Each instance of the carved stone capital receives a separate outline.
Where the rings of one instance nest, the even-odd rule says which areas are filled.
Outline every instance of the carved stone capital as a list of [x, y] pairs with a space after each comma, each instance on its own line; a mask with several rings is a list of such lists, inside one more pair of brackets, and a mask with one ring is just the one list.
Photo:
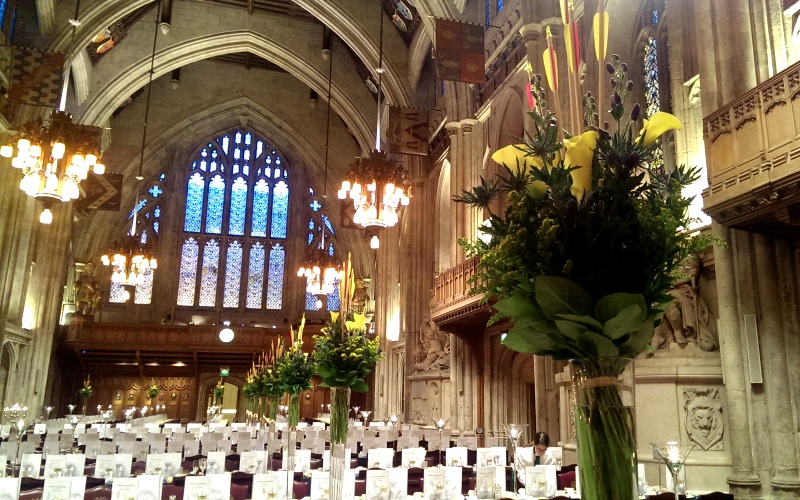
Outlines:
[[477, 120], [473, 119], [465, 119], [460, 122], [461, 124], [461, 129], [464, 134], [471, 134], [473, 131], [474, 127], [478, 122]]
[[544, 30], [543, 25], [539, 23], [531, 23], [522, 26], [519, 30], [521, 36], [525, 44], [538, 42], [543, 36]]

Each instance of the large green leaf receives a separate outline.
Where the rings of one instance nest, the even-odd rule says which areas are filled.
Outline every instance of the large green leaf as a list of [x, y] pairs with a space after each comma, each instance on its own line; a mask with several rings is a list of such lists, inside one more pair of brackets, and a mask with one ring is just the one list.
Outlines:
[[625, 308], [617, 315], [606, 322], [603, 327], [603, 332], [605, 336], [612, 340], [616, 340], [627, 334], [632, 334], [640, 330], [644, 321], [646, 320], [647, 312], [643, 300], [641, 304], [633, 304]]
[[591, 313], [593, 305], [591, 297], [581, 286], [563, 277], [549, 276], [540, 276], [535, 279], [535, 288], [536, 300], [544, 316], [552, 320], [556, 319], [558, 315], [570, 315], [584, 316]]
[[566, 337], [572, 340], [577, 340], [578, 336], [587, 330], [587, 328], [580, 324], [571, 321], [565, 320], [555, 320], [555, 323], [560, 333]]
[[615, 357], [619, 356], [619, 349], [611, 340], [598, 333], [587, 330], [579, 335], [576, 341], [579, 349], [590, 357]]
[[647, 321], [642, 324], [640, 330], [630, 335], [630, 337], [623, 343], [619, 346], [620, 356], [632, 359], [635, 358], [649, 346], [654, 334], [654, 325], [653, 321]]
[[550, 350], [557, 350], [560, 346], [552, 341], [547, 334], [534, 328], [531, 321], [520, 320], [508, 332], [502, 342], [508, 348], [518, 352], [541, 355], [543, 353]]
[[367, 383], [362, 379], [357, 379], [350, 387], [352, 391], [360, 393], [364, 393], [368, 391], [369, 387]]
[[600, 322], [590, 316], [581, 316], [570, 314], [561, 314], [557, 315], [558, 320], [559, 319], [567, 320], [581, 325], [588, 329], [598, 332], [602, 332], [604, 326]]
[[603, 324], [620, 314], [622, 310], [632, 305], [641, 305], [642, 309], [646, 311], [647, 307], [643, 295], [639, 294], [621, 293], [613, 293], [600, 298], [595, 306], [594, 313], [594, 318]]
[[499, 313], [508, 318], [516, 320], [520, 318], [527, 318], [544, 319], [542, 312], [538, 305], [521, 294], [517, 293], [510, 297], [500, 300], [493, 306]]

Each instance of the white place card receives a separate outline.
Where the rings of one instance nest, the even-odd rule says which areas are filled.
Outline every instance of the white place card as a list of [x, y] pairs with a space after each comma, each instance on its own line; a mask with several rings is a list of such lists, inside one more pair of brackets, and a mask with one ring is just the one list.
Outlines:
[[264, 474], [257, 474], [253, 476], [252, 495], [252, 500], [289, 500], [287, 495], [289, 476], [289, 471], [270, 471]]
[[177, 440], [171, 439], [167, 444], [167, 452], [172, 453], [179, 453], [183, 456], [183, 440]]
[[181, 471], [182, 467], [182, 457], [180, 453], [164, 453], [165, 460], [165, 464], [164, 473], [165, 477], [173, 476], [177, 474]]
[[548, 497], [556, 495], [557, 485], [557, 474], [555, 465], [539, 465], [537, 466], [529, 466], [525, 468], [525, 491], [528, 496], [536, 496]]
[[[251, 439], [248, 437], [246, 439], [240, 437], [237, 446], [237, 453], [247, 452], [252, 450], [252, 446]], [[249, 436], [249, 432], [245, 435]]]
[[314, 470], [311, 474], [310, 495], [310, 500], [328, 500], [330, 496], [329, 481], [329, 472], [327, 471]]
[[57, 478], [63, 476], [66, 468], [66, 455], [48, 455], [45, 461], [44, 474], [44, 478]]
[[133, 458], [132, 455], [119, 453], [119, 454], [114, 455], [116, 459], [116, 473], [115, 477], [130, 477]]
[[403, 448], [401, 454], [401, 462], [403, 467], [408, 468], [423, 468], [425, 463], [426, 450], [423, 448]]
[[151, 454], [150, 453], [150, 444], [147, 442], [135, 442], [133, 449], [133, 455], [137, 461], [146, 461], [147, 455]]
[[392, 468], [387, 471], [389, 476], [390, 492], [389, 500], [406, 500], [408, 488], [408, 468]]
[[554, 464], [559, 471], [561, 468], [563, 457], [563, 447], [548, 447], [547, 452], [545, 452], [553, 458]]
[[162, 495], [161, 491], [162, 487], [162, 477], [158, 475], [140, 475], [138, 478], [138, 493], [137, 500], [160, 500]]
[[26, 454], [22, 454], [19, 477], [39, 477], [39, 474], [41, 466], [42, 454]]
[[72, 485], [72, 481], [68, 478], [45, 478], [42, 496], [42, 500], [70, 500], [71, 498], [70, 492]]
[[184, 456], [189, 457], [199, 455], [200, 443], [197, 441], [192, 440], [190, 441], [184, 441]]
[[46, 433], [46, 428], [47, 424], [45, 423], [36, 423], [38, 424], [34, 424], [33, 433], [35, 435], [41, 435]]
[[134, 455], [134, 445], [137, 443], [134, 441], [121, 440], [117, 442], [117, 448], [119, 453], [122, 453]]
[[226, 456], [224, 452], [216, 451], [212, 452], [209, 452], [207, 456], [206, 469], [206, 474], [219, 474], [225, 472], [225, 464]]
[[20, 486], [20, 478], [8, 477], [0, 478], [0, 500], [16, 500], [19, 498]]
[[0, 478], [4, 478], [6, 475], [6, 470], [8, 461], [6, 455], [0, 455]]
[[[266, 472], [267, 468], [267, 461], [266, 452], [248, 451], [250, 452], [244, 452], [240, 454], [240, 461], [239, 470], [253, 474]], [[310, 462], [310, 452], [309, 454], [309, 464]], [[297, 450], [298, 453], [303, 450]], [[297, 458], [295, 463], [297, 465]]]
[[393, 463], [394, 450], [392, 448], [378, 448], [370, 449], [368, 453], [368, 468], [374, 468], [387, 469], [392, 467]]
[[63, 475], [66, 477], [75, 477], [84, 475], [85, 467], [86, 456], [83, 454], [67, 454], [66, 459], [65, 470]]
[[83, 500], [86, 488], [86, 476], [80, 476], [76, 477], [66, 478], [71, 481], [70, 496], [70, 500]]
[[[222, 451], [226, 453], [226, 454], [230, 454], [232, 449], [232, 445], [230, 441], [224, 440], [219, 440], [217, 441], [216, 442], [216, 447], [213, 449], [216, 451]], [[211, 450], [211, 448], [208, 449]]]
[[477, 466], [481, 467], [496, 466], [506, 466], [506, 452], [504, 447], [494, 447], [490, 448], [477, 448]]
[[98, 455], [95, 464], [95, 477], [105, 478], [107, 480], [113, 478], [116, 466], [116, 457], [113, 455]]
[[145, 473], [153, 475], [160, 475], [165, 473], [166, 459], [165, 454], [148, 454], [146, 460]]
[[477, 467], [476, 474], [476, 494], [479, 499], [495, 498], [496, 493], [502, 492], [505, 488], [505, 468], [501, 466], [489, 466], [487, 467]]
[[208, 500], [229, 500], [231, 488], [231, 472], [226, 472], [221, 474], [213, 474], [205, 476], [208, 479], [210, 487], [210, 492]]
[[205, 500], [208, 498], [209, 484], [208, 476], [187, 476], [185, 480], [183, 496], [183, 500]]
[[465, 447], [472, 450], [477, 450], [477, 436], [460, 436], [456, 438], [456, 447]]
[[424, 471], [424, 487], [423, 494], [425, 498], [432, 500], [445, 500], [448, 498], [446, 494], [447, 477], [445, 468], [426, 468]]
[[454, 447], [452, 448], [447, 448], [445, 455], [445, 465], [453, 467], [467, 467], [467, 447]]
[[525, 471], [527, 467], [535, 465], [535, 452], [534, 447], [517, 447], [516, 450], [514, 462], [520, 481], [525, 485]]
[[366, 497], [370, 499], [381, 500], [389, 500], [391, 491], [389, 475], [389, 470], [375, 470], [371, 469], [366, 471]]
[[[330, 469], [330, 450], [324, 450], [322, 454], [322, 458], [323, 462], [322, 466], [322, 470], [327, 471]], [[345, 470], [350, 469], [351, 465], [351, 448], [344, 448], [344, 456], [342, 457], [344, 461], [344, 466]]]
[[86, 443], [85, 450], [85, 454], [88, 458], [93, 459], [97, 458], [97, 456], [101, 454], [100, 445], [100, 441], [91, 441]]
[[120, 478], [115, 480], [112, 485], [111, 500], [138, 500], [138, 485], [139, 483], [138, 478]]
[[0, 455], [8, 457], [17, 457], [18, 445], [16, 442], [5, 441], [0, 444]]
[[101, 441], [100, 446], [101, 454], [113, 454], [117, 453], [117, 447], [116, 443], [112, 442]]

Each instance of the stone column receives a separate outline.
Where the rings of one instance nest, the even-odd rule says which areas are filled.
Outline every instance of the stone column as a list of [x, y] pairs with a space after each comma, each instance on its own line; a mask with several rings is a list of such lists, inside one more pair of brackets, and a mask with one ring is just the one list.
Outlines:
[[[465, 119], [459, 122], [450, 122], [445, 125], [451, 141], [450, 152], [451, 194], [455, 195], [469, 189], [475, 185], [475, 179], [482, 165], [482, 157], [478, 150], [483, 146], [480, 142], [480, 136], [474, 136], [473, 132], [478, 122], [473, 119]], [[454, 266], [464, 261], [464, 256], [456, 240], [462, 237], [473, 241], [476, 237], [481, 214], [475, 209], [461, 203], [454, 203], [451, 212], [451, 224], [453, 228], [451, 233], [454, 237], [451, 243], [451, 265]]]
[[[759, 488], [761, 483], [754, 470], [749, 421], [748, 394], [749, 390], [743, 367], [747, 365], [743, 355], [744, 350], [741, 334], [741, 328], [738, 312], [734, 262], [731, 247], [714, 246], [715, 268], [719, 301], [719, 315], [718, 326], [722, 366], [725, 374], [725, 389], [728, 402], [728, 421], [731, 446], [732, 472], [727, 482], [734, 488]], [[730, 231], [714, 221], [712, 228], [715, 235], [731, 245]]]
[[793, 308], [794, 304], [787, 304], [778, 292], [778, 270], [776, 266], [775, 242], [770, 238], [757, 234], [753, 238], [760, 313], [759, 323], [759, 335], [767, 410], [773, 472], [771, 476], [771, 485], [777, 489], [793, 489], [800, 488], [792, 403], [784, 341], [784, 327], [782, 319], [782, 311], [785, 307]]

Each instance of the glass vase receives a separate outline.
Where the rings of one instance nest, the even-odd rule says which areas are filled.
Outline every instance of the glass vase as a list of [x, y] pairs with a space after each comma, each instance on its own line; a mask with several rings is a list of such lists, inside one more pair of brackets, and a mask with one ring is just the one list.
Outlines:
[[300, 393], [290, 394], [289, 406], [288, 410], [287, 419], [288, 427], [296, 431], [299, 422], [300, 408]]
[[633, 489], [637, 482], [637, 455], [635, 427], [635, 412], [633, 394], [633, 365], [630, 359], [615, 358], [571, 359], [570, 366], [572, 378], [581, 493], [582, 500], [633, 500], [639, 496]]
[[288, 438], [286, 441], [286, 451], [285, 455], [286, 459], [285, 469], [290, 471], [290, 475], [294, 471], [296, 444], [297, 438], [297, 426], [299, 421], [300, 405], [300, 393], [290, 394], [287, 418], [287, 427]]
[[329, 478], [330, 500], [342, 500], [344, 491], [344, 477], [349, 457], [346, 452], [346, 447], [349, 419], [349, 407], [351, 391], [350, 387], [331, 387], [330, 392], [331, 403], [330, 416], [330, 473]]
[[270, 396], [269, 399], [268, 415], [269, 420], [273, 423], [277, 420], [277, 416], [280, 400], [280, 396]]

